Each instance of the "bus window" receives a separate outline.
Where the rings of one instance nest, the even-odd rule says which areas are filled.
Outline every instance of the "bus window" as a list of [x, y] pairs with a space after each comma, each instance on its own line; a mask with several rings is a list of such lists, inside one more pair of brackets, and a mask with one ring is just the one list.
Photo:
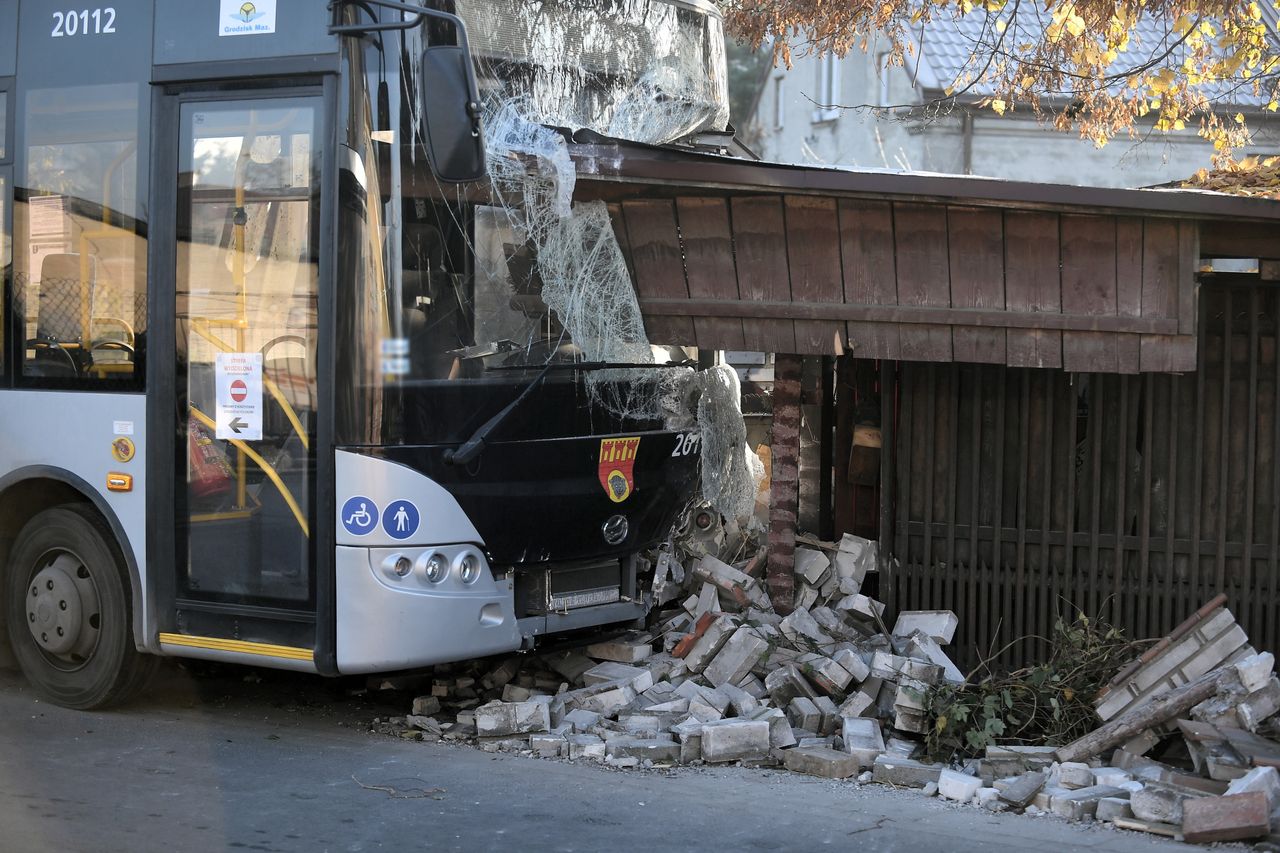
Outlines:
[[[11, 171], [8, 167], [0, 167], [0, 293], [2, 293], [7, 282], [12, 263], [11, 214], [11, 194], [12, 190]], [[6, 327], [3, 300], [0, 300], [0, 368], [4, 368], [5, 362], [3, 342], [6, 338], [5, 331]]]
[[8, 153], [7, 149], [8, 131], [8, 125], [7, 121], [8, 111], [8, 103], [9, 95], [7, 91], [0, 90], [0, 161], [7, 159]]
[[138, 84], [109, 84], [26, 91], [21, 133], [24, 156], [16, 216], [18, 248], [13, 289], [15, 308], [25, 320], [22, 376], [30, 378], [82, 382], [92, 387], [107, 383], [141, 384], [141, 358], [146, 326], [145, 239], [139, 232]]
[[[315, 97], [274, 97], [255, 100], [184, 104], [181, 109], [182, 140], [179, 181], [177, 283], [177, 374], [186, 395], [183, 420], [186, 485], [179, 487], [178, 522], [183, 596], [254, 604], [305, 607], [312, 593], [309, 544], [317, 402], [316, 354], [319, 233], [316, 128], [322, 109]], [[226, 383], [229, 358], [258, 366], [241, 393], [258, 400], [259, 422], [217, 423], [220, 383]]]

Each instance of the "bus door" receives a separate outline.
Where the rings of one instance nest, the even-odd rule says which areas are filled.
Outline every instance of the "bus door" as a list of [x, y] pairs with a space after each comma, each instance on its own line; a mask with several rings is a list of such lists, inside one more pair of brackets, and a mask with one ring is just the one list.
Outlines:
[[319, 262], [321, 98], [317, 90], [290, 90], [174, 95], [166, 106], [166, 126], [176, 131], [176, 175], [168, 176], [175, 202], [173, 353], [175, 437], [174, 479], [175, 607], [159, 640], [170, 651], [191, 654], [203, 649], [273, 658], [271, 664], [311, 668], [315, 640], [315, 439], [317, 427], [317, 302]]

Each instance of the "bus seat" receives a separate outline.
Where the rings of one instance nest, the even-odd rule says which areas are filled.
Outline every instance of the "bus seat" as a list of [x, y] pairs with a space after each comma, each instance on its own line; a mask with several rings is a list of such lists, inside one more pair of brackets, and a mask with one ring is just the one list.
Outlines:
[[86, 281], [81, 282], [81, 255], [77, 253], [59, 253], [45, 256], [42, 261], [37, 322], [37, 336], [42, 339], [55, 341], [61, 344], [82, 343], [85, 337], [84, 320], [85, 310], [92, 306], [97, 270], [96, 257], [88, 256], [88, 276]]

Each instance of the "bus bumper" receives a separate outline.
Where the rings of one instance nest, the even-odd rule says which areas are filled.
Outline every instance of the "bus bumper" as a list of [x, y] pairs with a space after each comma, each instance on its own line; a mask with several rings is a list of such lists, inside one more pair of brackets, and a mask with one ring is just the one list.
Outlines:
[[[337, 663], [340, 674], [355, 674], [401, 670], [513, 651], [521, 647], [521, 631], [514, 612], [514, 587], [510, 578], [496, 582], [482, 551], [468, 544], [430, 547], [374, 548], [340, 546], [336, 548], [336, 613]], [[425, 568], [431, 553], [441, 553], [450, 566], [447, 576], [435, 583], [428, 579]], [[462, 579], [459, 566], [466, 555], [478, 557], [482, 566], [477, 579], [468, 584]], [[396, 569], [405, 569], [405, 559], [411, 567], [403, 576]]]

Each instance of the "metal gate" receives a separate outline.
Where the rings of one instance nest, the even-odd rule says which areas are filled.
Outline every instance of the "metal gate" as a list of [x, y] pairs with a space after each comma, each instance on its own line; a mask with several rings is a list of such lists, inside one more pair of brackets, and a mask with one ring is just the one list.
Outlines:
[[889, 609], [954, 609], [960, 622], [953, 649], [962, 668], [986, 659], [1002, 667], [1018, 667], [1043, 655], [1055, 615], [1076, 610], [1110, 621], [1135, 637], [1160, 637], [1220, 590], [1227, 593], [1231, 607], [1257, 648], [1277, 651], [1277, 584], [1280, 531], [1280, 381], [1276, 358], [1280, 299], [1275, 289], [1244, 276], [1202, 284], [1199, 359], [1194, 375], [1069, 374], [1057, 371], [960, 364], [886, 363], [884, 374], [885, 451], [894, 461], [885, 477], [880, 536], [892, 558], [880, 586]]

